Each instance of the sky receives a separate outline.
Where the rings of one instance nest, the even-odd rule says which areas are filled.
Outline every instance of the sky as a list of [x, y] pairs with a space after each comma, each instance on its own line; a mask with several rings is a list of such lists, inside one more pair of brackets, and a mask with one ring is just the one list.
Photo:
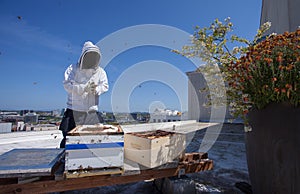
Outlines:
[[215, 18], [223, 19], [230, 17], [234, 25], [234, 33], [249, 39], [253, 38], [259, 26], [261, 11], [261, 0], [189, 0], [185, 1], [173, 0], [78, 0], [0, 0], [0, 91], [0, 109], [13, 110], [31, 109], [36, 110], [48, 110], [61, 109], [66, 107], [67, 94], [62, 85], [65, 69], [71, 64], [76, 64], [85, 41], [91, 41], [98, 45], [102, 53], [102, 59], [100, 65], [106, 71], [109, 82], [109, 91], [100, 96], [99, 111], [129, 112], [142, 111], [148, 112], [153, 107], [167, 108], [172, 110], [187, 111], [188, 89], [188, 82], [186, 73], [195, 70], [202, 62], [188, 59], [170, 51], [174, 49], [179, 49], [188, 44], [196, 26], [204, 27], [209, 25]]

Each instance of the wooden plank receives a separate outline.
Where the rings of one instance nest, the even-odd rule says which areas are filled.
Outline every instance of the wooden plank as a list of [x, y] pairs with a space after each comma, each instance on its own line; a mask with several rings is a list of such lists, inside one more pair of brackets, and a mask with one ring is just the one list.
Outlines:
[[86, 171], [81, 171], [83, 172], [78, 171], [70, 172], [65, 172], [66, 179], [67, 178], [73, 178], [86, 177], [90, 176], [105, 175], [122, 174], [124, 170], [120, 168], [109, 168], [107, 169], [92, 170]]
[[0, 185], [14, 184], [18, 183], [18, 178], [16, 177], [12, 178], [0, 178]]
[[[185, 169], [185, 173], [194, 173], [194, 168], [190, 168], [183, 163], [175, 168], [159, 169], [155, 169], [141, 170], [139, 175], [123, 175], [121, 176], [117, 175], [113, 176], [105, 175], [94, 176], [75, 178], [61, 180], [57, 181], [53, 180], [45, 181], [39, 181], [30, 183], [22, 184], [18, 184], [0, 185], [0, 191], [3, 193], [45, 193], [72, 190], [84, 189], [102, 186], [108, 186], [112, 185], [129, 183], [134, 182], [145, 180], [162, 178], [167, 177], [177, 176], [181, 169]], [[213, 160], [204, 159], [198, 164], [197, 169], [200, 171], [207, 170], [211, 170], [213, 167]]]

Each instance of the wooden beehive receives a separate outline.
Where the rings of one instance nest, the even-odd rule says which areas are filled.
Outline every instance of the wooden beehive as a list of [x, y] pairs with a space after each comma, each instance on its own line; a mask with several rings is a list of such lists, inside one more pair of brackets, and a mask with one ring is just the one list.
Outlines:
[[186, 143], [186, 138], [184, 134], [177, 133], [164, 131], [160, 130], [148, 132], [128, 133], [124, 135], [124, 143], [125, 141], [124, 148], [125, 158], [129, 159], [142, 165], [149, 168], [153, 168], [172, 161], [177, 158], [181, 156], [185, 151]]
[[120, 126], [113, 126], [113, 128], [109, 125], [81, 125], [83, 126], [78, 126], [68, 133], [66, 144], [66, 156], [65, 171], [79, 171], [100, 169], [117, 168], [123, 169], [124, 161], [124, 133]]

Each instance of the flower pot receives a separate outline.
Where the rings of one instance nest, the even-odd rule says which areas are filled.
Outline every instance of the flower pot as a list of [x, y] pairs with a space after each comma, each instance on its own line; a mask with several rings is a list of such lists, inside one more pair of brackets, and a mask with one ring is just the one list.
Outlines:
[[249, 112], [249, 122], [252, 128], [252, 131], [246, 133], [246, 147], [248, 167], [253, 193], [258, 194], [269, 194], [273, 193], [292, 194], [300, 193], [300, 108], [296, 108], [287, 103], [270, 103], [265, 109], [259, 110], [254, 110]]

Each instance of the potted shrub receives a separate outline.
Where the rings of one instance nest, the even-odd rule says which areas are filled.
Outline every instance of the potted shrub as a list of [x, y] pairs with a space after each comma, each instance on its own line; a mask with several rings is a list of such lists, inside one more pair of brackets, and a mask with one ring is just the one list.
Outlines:
[[[224, 22], [216, 20], [208, 27], [200, 28], [197, 26], [191, 40], [191, 45], [184, 46], [182, 51], [174, 51], [188, 57], [200, 57], [206, 65], [198, 69], [207, 76], [214, 77], [216, 72], [214, 69], [220, 70], [222, 76], [214, 83], [218, 85], [221, 79], [225, 83], [226, 87], [227, 102], [235, 118], [239, 117], [244, 120], [246, 135], [246, 145], [249, 174], [252, 187], [254, 193], [300, 193], [300, 107], [300, 28], [294, 32], [286, 32], [283, 34], [272, 34], [263, 38], [264, 32], [270, 27], [271, 23], [266, 23], [260, 27], [257, 34], [252, 41], [237, 36], [232, 33], [233, 25], [228, 17]], [[218, 87], [210, 87], [209, 94], [210, 101], [218, 97]]]

